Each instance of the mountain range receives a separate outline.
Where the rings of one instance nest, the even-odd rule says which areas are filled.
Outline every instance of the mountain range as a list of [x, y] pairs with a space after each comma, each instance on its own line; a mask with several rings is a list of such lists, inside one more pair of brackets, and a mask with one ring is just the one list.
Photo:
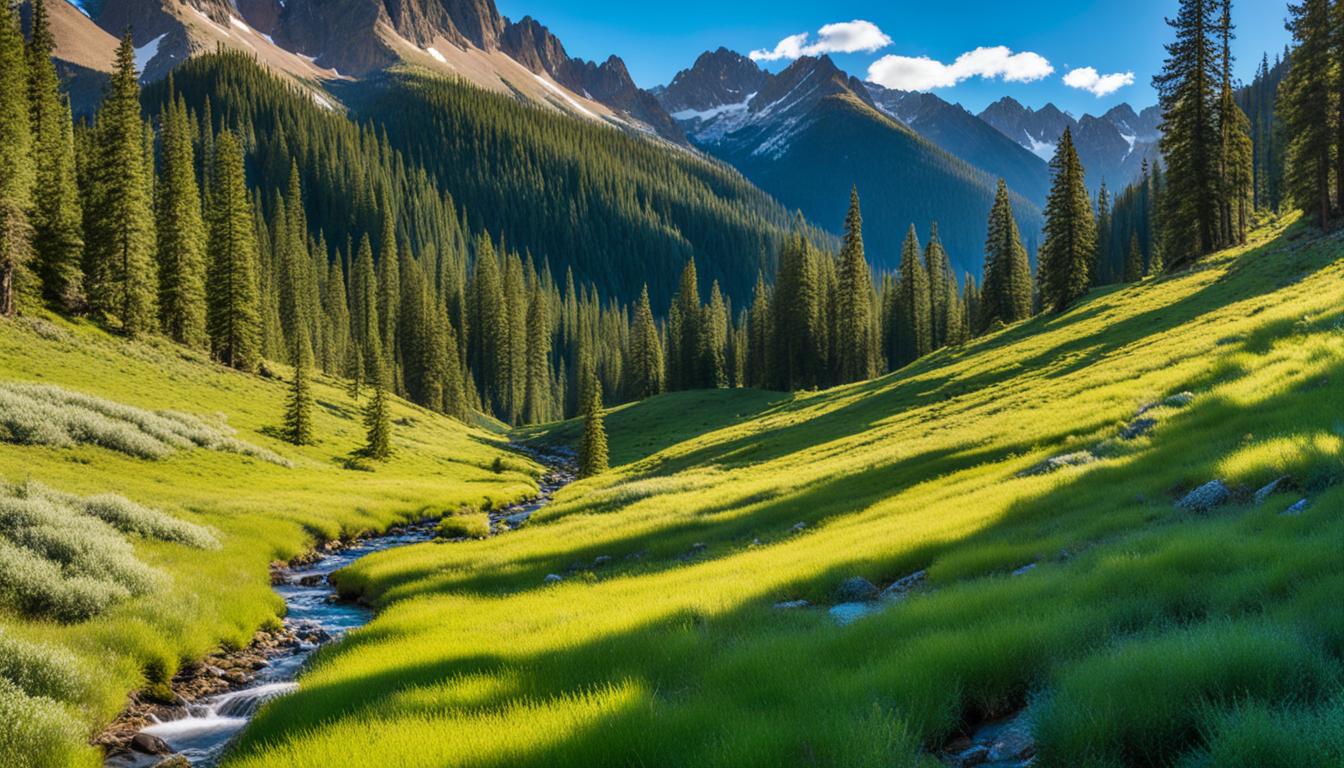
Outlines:
[[1103, 179], [1115, 190], [1137, 177], [1143, 160], [1156, 155], [1157, 108], [1136, 112], [1124, 104], [1099, 117], [1074, 118], [1050, 105], [1034, 111], [1006, 97], [976, 115], [933, 94], [892, 90], [845, 73], [827, 56], [800, 58], [776, 74], [725, 48], [705, 53], [667, 85], [645, 91], [636, 86], [623, 61], [614, 55], [599, 63], [570, 56], [558, 36], [529, 15], [515, 22], [501, 15], [492, 0], [81, 0], [78, 5], [52, 2], [58, 59], [77, 110], [87, 112], [97, 101], [121, 30], [131, 28], [143, 81], [158, 81], [191, 56], [220, 47], [242, 50], [307, 91], [318, 105], [337, 110], [347, 84], [378, 80], [380, 73], [401, 67], [442, 75], [584, 121], [601, 123], [661, 142], [697, 150], [729, 164], [786, 206], [833, 233], [840, 230], [849, 189], [857, 186], [864, 203], [870, 257], [880, 267], [895, 267], [906, 230], [913, 222], [925, 238], [935, 220], [958, 270], [979, 273], [986, 215], [998, 177], [1008, 183], [1029, 250], [1042, 225], [1040, 209], [1051, 181], [1047, 162], [1064, 128], [1072, 128], [1093, 192]]

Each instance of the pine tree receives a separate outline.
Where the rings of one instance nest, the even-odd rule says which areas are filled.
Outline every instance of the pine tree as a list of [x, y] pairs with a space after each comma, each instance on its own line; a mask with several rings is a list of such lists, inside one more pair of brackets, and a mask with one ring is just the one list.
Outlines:
[[871, 336], [872, 324], [872, 276], [864, 251], [860, 205], [857, 188], [852, 188], [849, 207], [845, 222], [844, 240], [840, 256], [839, 294], [837, 304], [837, 334], [839, 374], [841, 383], [868, 379], [876, 375], [876, 364]]
[[161, 118], [161, 182], [158, 187], [157, 228], [160, 328], [171, 338], [192, 348], [205, 348], [208, 342], [205, 325], [205, 228], [196, 176], [191, 126], [184, 101], [179, 97], [168, 104]]
[[1306, 211], [1324, 229], [1331, 225], [1331, 162], [1336, 134], [1331, 125], [1337, 114], [1331, 109], [1333, 85], [1330, 74], [1336, 70], [1332, 60], [1331, 11], [1329, 0], [1303, 0], [1289, 6], [1288, 28], [1293, 35], [1292, 65], [1280, 89], [1278, 110], [1289, 138], [1285, 163], [1285, 187], [1294, 204]]
[[401, 286], [399, 256], [397, 246], [395, 219], [389, 203], [385, 201], [383, 207], [382, 235], [377, 264], [377, 317], [380, 324], [379, 331], [380, 346], [388, 368], [389, 388], [395, 388], [397, 366], [396, 351], [396, 334]]
[[669, 335], [667, 373], [669, 390], [677, 390], [700, 388], [708, 386], [705, 375], [704, 350], [703, 314], [698, 292], [698, 282], [695, 262], [692, 258], [686, 264], [680, 277], [678, 289], [669, 312], [668, 331]]
[[73, 312], [84, 305], [82, 262], [84, 247], [82, 227], [83, 216], [77, 184], [73, 133], [68, 103], [62, 98], [58, 76], [52, 58], [55, 42], [48, 21], [45, 0], [34, 0], [32, 4], [31, 32], [27, 49], [28, 89], [33, 139], [36, 183], [33, 190], [32, 227], [32, 247], [45, 299], [59, 309]]
[[527, 423], [540, 423], [551, 418], [552, 408], [551, 404], [549, 355], [551, 343], [550, 313], [546, 294], [540, 290], [534, 290], [527, 307], [526, 328], [526, 387], [523, 417]]
[[253, 370], [260, 361], [260, 317], [257, 272], [257, 253], [251, 207], [245, 184], [242, 149], [232, 131], [225, 131], [217, 138], [212, 176], [213, 189], [210, 195], [206, 326], [214, 356], [226, 365], [245, 370]]
[[286, 405], [284, 432], [286, 440], [296, 445], [308, 445], [314, 442], [312, 409], [314, 401], [309, 380], [309, 368], [311, 364], [311, 354], [308, 350], [308, 341], [300, 337], [295, 343], [296, 351], [292, 354], [295, 360], [294, 375]]
[[1103, 179], [1097, 197], [1096, 236], [1096, 246], [1090, 268], [1090, 273], [1093, 285], [1099, 285], [1110, 280], [1113, 274], [1111, 270], [1112, 258], [1110, 251], [1112, 224], [1111, 202], [1109, 192]]
[[12, 316], [17, 310], [16, 284], [31, 255], [32, 233], [28, 217], [35, 175], [32, 159], [32, 136], [24, 44], [17, 20], [10, 3], [0, 3], [0, 69], [0, 316]]
[[983, 272], [984, 281], [980, 291], [979, 310], [975, 321], [977, 333], [982, 333], [998, 323], [1011, 324], [1030, 317], [1032, 284], [1029, 261], [1012, 210], [1006, 183], [1001, 178], [989, 219]]
[[362, 454], [371, 459], [382, 461], [389, 459], [393, 453], [392, 444], [392, 424], [390, 416], [390, 406], [388, 400], [388, 373], [384, 362], [378, 360], [373, 364], [377, 372], [373, 381], [374, 393], [367, 406], [364, 415], [364, 423], [366, 430], [366, 443]]
[[1336, 110], [1333, 118], [1335, 129], [1335, 162], [1336, 204], [1340, 210], [1340, 214], [1344, 217], [1344, 0], [1335, 0], [1332, 18], [1335, 83], [1335, 102]]
[[147, 179], [151, 175], [152, 159], [146, 156], [134, 51], [129, 31], [123, 38], [117, 51], [115, 68], [96, 126], [97, 157], [90, 202], [86, 204], [91, 226], [86, 234], [87, 288], [92, 309], [119, 324], [122, 331], [132, 336], [158, 328], [157, 279], [154, 261], [155, 241], [152, 199]]
[[1131, 234], [1125, 269], [1124, 282], [1133, 283], [1142, 279], [1144, 273], [1143, 264], [1143, 257], [1140, 249], [1137, 230]]
[[902, 251], [898, 292], [895, 344], [892, 367], [899, 368], [931, 352], [931, 315], [928, 279], [922, 260], [919, 241], [915, 228], [911, 223]]
[[608, 450], [602, 408], [601, 383], [596, 375], [590, 375], [586, 399], [586, 414], [578, 454], [580, 478], [588, 478], [608, 470]]
[[771, 337], [773, 326], [770, 292], [765, 282], [764, 273], [758, 272], [757, 281], [749, 314], [747, 361], [747, 386], [758, 388], [767, 388], [775, 379], [770, 354], [773, 346]]
[[1092, 209], [1084, 181], [1084, 174], [1072, 140], [1071, 132], [1067, 127], [1060, 140], [1056, 154], [1051, 163], [1054, 179], [1045, 210], [1046, 219], [1044, 240], [1039, 256], [1039, 276], [1043, 306], [1055, 312], [1062, 312], [1086, 294], [1090, 285], [1089, 266], [1095, 254], [1096, 235]]
[[654, 320], [650, 303], [647, 283], [643, 288], [637, 305], [630, 337], [630, 357], [627, 369], [629, 373], [628, 393], [631, 398], [642, 399], [658, 394], [663, 388], [663, 356], [657, 327]]
[[929, 282], [931, 317], [930, 321], [931, 349], [938, 349], [952, 342], [952, 337], [956, 332], [956, 279], [952, 271], [949, 257], [939, 238], [937, 222], [932, 222], [930, 230], [930, 238], [924, 252], [924, 263]]
[[817, 382], [821, 293], [819, 285], [816, 264], [800, 226], [796, 226], [796, 232], [786, 240], [781, 250], [773, 298], [773, 340], [770, 363], [776, 388], [787, 391], [814, 386]]
[[376, 374], [375, 367], [382, 354], [381, 331], [378, 309], [378, 285], [369, 238], [366, 234], [360, 241], [352, 270], [349, 296], [350, 306], [352, 344], [358, 348], [364, 367], [364, 381], [371, 381]]
[[1233, 60], [1231, 49], [1234, 28], [1231, 19], [1231, 0], [1222, 0], [1222, 11], [1218, 26], [1222, 44], [1220, 58], [1222, 70], [1218, 118], [1220, 134], [1219, 181], [1220, 244], [1224, 246], [1245, 244], [1249, 220], [1249, 210], [1253, 196], [1253, 160], [1254, 148], [1251, 140], [1249, 119], [1235, 101], [1231, 71]]
[[717, 280], [712, 283], [709, 303], [705, 307], [701, 326], [704, 347], [703, 351], [704, 381], [707, 386], [714, 388], [727, 388], [728, 378], [726, 348], [728, 340], [729, 324], [727, 307]]
[[1217, 0], [1181, 0], [1177, 16], [1167, 22], [1175, 30], [1176, 40], [1166, 45], [1167, 56], [1162, 71], [1153, 81], [1163, 113], [1161, 151], [1167, 162], [1169, 194], [1165, 196], [1163, 246], [1171, 266], [1182, 267], [1216, 247], [1218, 240], [1218, 162], [1221, 144], [1217, 124], [1219, 63], [1214, 36], [1217, 27], [1214, 17]]

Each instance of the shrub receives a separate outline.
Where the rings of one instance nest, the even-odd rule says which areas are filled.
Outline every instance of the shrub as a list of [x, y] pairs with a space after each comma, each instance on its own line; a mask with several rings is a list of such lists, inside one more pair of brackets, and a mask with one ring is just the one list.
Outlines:
[[89, 682], [74, 655], [62, 648], [31, 642], [10, 636], [0, 629], [0, 680], [8, 680], [29, 696], [39, 696], [60, 700], [77, 700], [84, 697], [89, 687]]
[[0, 382], [0, 439], [11, 443], [63, 447], [79, 444], [93, 444], [140, 458], [159, 459], [175, 451], [196, 447], [242, 454], [287, 467], [289, 461], [268, 450], [238, 440], [226, 427], [210, 425], [197, 417], [173, 411], [153, 412], [53, 386]]
[[443, 538], [487, 538], [490, 532], [489, 518], [486, 513], [474, 513], [460, 514], [444, 518], [437, 527], [437, 535]]
[[81, 727], [71, 712], [60, 704], [47, 698], [25, 695], [18, 687], [4, 679], [0, 679], [0, 723], [5, 724], [0, 729], [0, 766], [10, 767], [43, 768], [81, 764], [84, 739]]
[[101, 494], [85, 498], [59, 492], [32, 481], [15, 490], [17, 496], [46, 498], [52, 502], [109, 524], [121, 532], [157, 540], [184, 544], [202, 549], [217, 549], [220, 545], [214, 535], [205, 527], [179, 520], [161, 511], [149, 508], [113, 494]]

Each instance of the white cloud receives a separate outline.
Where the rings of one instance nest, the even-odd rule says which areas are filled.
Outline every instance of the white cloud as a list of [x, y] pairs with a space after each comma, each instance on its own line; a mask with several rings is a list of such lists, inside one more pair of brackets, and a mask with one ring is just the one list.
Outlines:
[[792, 60], [805, 56], [816, 56], [829, 53], [873, 52], [891, 44], [892, 40], [874, 24], [863, 20], [827, 24], [818, 31], [817, 42], [809, 43], [809, 33], [805, 32], [789, 36], [781, 40], [773, 50], [760, 49], [750, 52], [750, 58], [756, 61], [774, 61], [784, 59]]
[[1098, 97], [1103, 97], [1134, 83], [1134, 72], [1115, 73], [1100, 75], [1094, 67], [1084, 67], [1070, 70], [1063, 78], [1063, 82], [1070, 87], [1087, 91]]
[[960, 82], [975, 77], [1025, 83], [1043, 79], [1054, 72], [1053, 66], [1042, 56], [1033, 52], [1015, 53], [1005, 46], [979, 47], [962, 54], [950, 65], [924, 56], [916, 57], [892, 55], [884, 56], [869, 67], [868, 79], [889, 88], [910, 91], [923, 91], [954, 86]]

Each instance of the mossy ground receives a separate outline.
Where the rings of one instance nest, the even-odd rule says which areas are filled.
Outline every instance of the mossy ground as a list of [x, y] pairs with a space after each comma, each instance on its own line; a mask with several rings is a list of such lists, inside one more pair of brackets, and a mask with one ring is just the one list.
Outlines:
[[363, 462], [368, 471], [347, 468], [347, 459], [363, 442], [362, 407], [348, 396], [342, 382], [318, 376], [314, 380], [316, 445], [298, 448], [279, 440], [287, 383], [226, 370], [187, 350], [162, 340], [129, 341], [111, 336], [91, 325], [43, 315], [0, 322], [0, 381], [41, 382], [143, 408], [184, 411], [215, 420], [222, 415], [243, 440], [273, 450], [294, 463], [288, 468], [249, 457], [200, 449], [179, 451], [157, 460], [141, 459], [96, 446], [60, 448], [0, 444], [0, 477], [9, 482], [35, 480], [63, 492], [87, 495], [111, 492], [217, 531], [222, 547], [210, 552], [177, 544], [135, 540], [136, 556], [168, 574], [169, 583], [145, 596], [126, 601], [88, 621], [69, 625], [0, 611], [0, 630], [10, 637], [69, 651], [74, 675], [81, 679], [63, 702], [16, 703], [17, 716], [40, 720], [6, 722], [0, 729], [0, 765], [95, 765], [100, 761], [88, 738], [122, 709], [131, 690], [163, 683], [184, 660], [199, 658], [220, 645], [246, 645], [256, 628], [274, 620], [284, 606], [269, 587], [268, 563], [296, 556], [319, 539], [332, 539], [469, 506], [506, 502], [535, 493], [537, 466], [513, 454], [495, 471], [496, 458], [506, 455], [502, 428], [484, 422], [470, 427], [397, 400], [393, 405], [396, 455], [386, 463]]
[[[1283, 755], [1282, 742], [1340, 721], [1344, 648], [1344, 514], [1344, 239], [1314, 237], [1302, 226], [1276, 222], [1257, 231], [1251, 245], [1209, 257], [1190, 273], [1097, 291], [1063, 316], [1044, 316], [873, 381], [816, 393], [698, 392], [665, 395], [609, 413], [612, 471], [569, 487], [520, 531], [481, 541], [410, 547], [365, 559], [340, 576], [343, 590], [362, 592], [383, 607], [374, 623], [320, 656], [296, 694], [267, 706], [227, 762], [231, 768], [274, 766], [918, 765], [967, 723], [1032, 704], [1041, 766], [1220, 765], [1228, 753]], [[842, 628], [819, 608], [783, 611], [772, 604], [801, 597], [824, 606], [841, 580], [857, 574], [883, 585], [926, 568], [928, 591]], [[1239, 492], [1231, 502], [1202, 514], [1175, 508], [1183, 493], [1217, 477]], [[1116, 437], [1143, 406], [1188, 390], [1193, 402], [1148, 410], [1157, 426], [1131, 441]], [[1018, 476], [1050, 456], [1093, 449], [1100, 460], [1042, 476]], [[1257, 507], [1246, 493], [1283, 474], [1294, 483]], [[1309, 750], [1319, 765], [1339, 760], [1339, 739], [1320, 738]], [[530, 430], [533, 439], [571, 441], [577, 425]], [[1280, 513], [1303, 497], [1310, 506], [1297, 516]]]

